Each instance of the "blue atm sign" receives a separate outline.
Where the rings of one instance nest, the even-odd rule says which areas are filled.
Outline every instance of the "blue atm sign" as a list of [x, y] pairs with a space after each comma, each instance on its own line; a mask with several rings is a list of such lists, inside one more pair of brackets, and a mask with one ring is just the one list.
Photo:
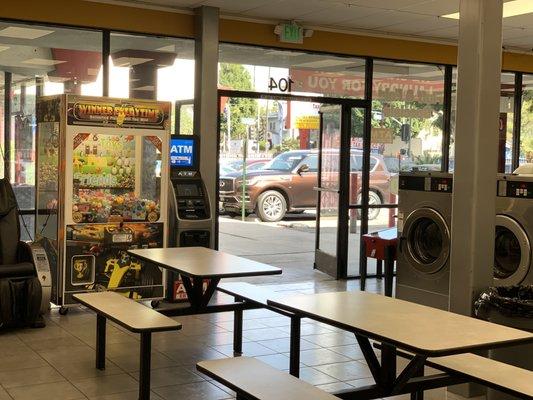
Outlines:
[[194, 167], [194, 139], [172, 139], [170, 143], [170, 163], [171, 167]]

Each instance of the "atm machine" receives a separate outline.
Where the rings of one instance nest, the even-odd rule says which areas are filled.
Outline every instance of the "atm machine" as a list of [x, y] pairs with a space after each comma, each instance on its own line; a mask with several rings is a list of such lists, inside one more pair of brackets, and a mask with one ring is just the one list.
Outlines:
[[[168, 247], [190, 247], [197, 246], [213, 248], [214, 244], [214, 234], [212, 230], [212, 216], [210, 212], [210, 200], [199, 170], [199, 137], [194, 135], [173, 135], [170, 142], [170, 188], [169, 203], [170, 207], [169, 218], [169, 234]], [[186, 295], [179, 277], [168, 271], [167, 280], [167, 301], [186, 300]]]

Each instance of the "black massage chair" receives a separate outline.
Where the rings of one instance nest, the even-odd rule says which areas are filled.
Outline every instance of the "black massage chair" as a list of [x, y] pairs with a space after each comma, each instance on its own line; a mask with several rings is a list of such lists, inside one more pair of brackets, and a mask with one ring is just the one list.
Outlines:
[[[31, 327], [44, 327], [43, 311], [49, 307], [49, 296], [43, 296], [43, 289], [41, 281], [50, 279], [50, 274], [46, 254], [44, 260], [42, 249], [20, 240], [20, 226], [19, 215], [16, 198], [11, 185], [7, 179], [0, 179], [0, 328]], [[45, 294], [49, 295], [47, 289]]]

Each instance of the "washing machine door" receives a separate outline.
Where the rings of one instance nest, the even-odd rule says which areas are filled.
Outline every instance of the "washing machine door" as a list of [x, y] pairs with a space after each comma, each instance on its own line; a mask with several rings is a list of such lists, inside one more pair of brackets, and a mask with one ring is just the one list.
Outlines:
[[526, 277], [530, 268], [531, 258], [531, 246], [527, 234], [519, 223], [510, 216], [499, 214], [496, 218], [495, 247], [494, 276], [496, 285], [516, 285], [521, 283]]
[[436, 273], [442, 269], [446, 264], [448, 260], [450, 251], [450, 231], [448, 225], [442, 215], [437, 211], [429, 207], [425, 207], [416, 210], [409, 214], [405, 220], [401, 240], [401, 250], [410, 265], [420, 272], [428, 275]]

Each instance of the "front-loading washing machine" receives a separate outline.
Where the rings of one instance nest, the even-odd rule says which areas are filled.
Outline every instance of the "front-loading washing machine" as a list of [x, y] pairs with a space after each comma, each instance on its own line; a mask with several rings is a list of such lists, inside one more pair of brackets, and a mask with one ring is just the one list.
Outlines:
[[399, 179], [397, 274], [396, 285], [396, 297], [402, 299], [437, 308], [447, 310], [449, 293], [449, 266], [452, 205], [453, 175], [448, 173], [434, 172], [409, 172], [400, 174]]
[[532, 256], [533, 230], [533, 176], [507, 175], [500, 174], [497, 180], [496, 217], [494, 276], [496, 286], [523, 285], [533, 285], [533, 267]]
[[[509, 175], [498, 175], [497, 184], [496, 209], [495, 253], [494, 262], [494, 285], [499, 286], [524, 285], [533, 285], [533, 265], [532, 256], [533, 230], [533, 177], [513, 174]], [[533, 369], [533, 344], [494, 349], [489, 352], [489, 357], [499, 361], [526, 369]], [[533, 331], [533, 319], [517, 315], [509, 316], [505, 313], [494, 309], [488, 317], [490, 321], [523, 330]], [[487, 399], [492, 400], [509, 400], [518, 398], [489, 389]]]

